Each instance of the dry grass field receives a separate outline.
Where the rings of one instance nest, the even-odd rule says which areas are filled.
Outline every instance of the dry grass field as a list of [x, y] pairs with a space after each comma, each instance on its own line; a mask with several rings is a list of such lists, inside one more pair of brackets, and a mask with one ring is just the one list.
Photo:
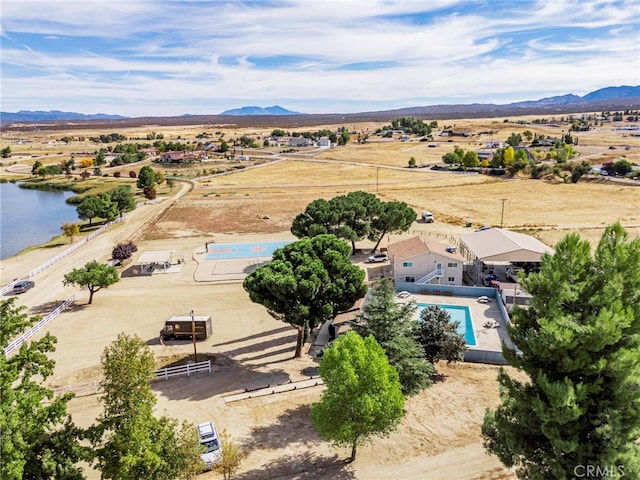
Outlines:
[[[495, 366], [477, 365], [438, 366], [442, 377], [432, 388], [408, 400], [403, 424], [387, 439], [376, 439], [360, 449], [356, 463], [344, 464], [348, 451], [329, 447], [314, 434], [308, 416], [310, 404], [320, 398], [320, 387], [226, 405], [222, 397], [251, 386], [299, 379], [318, 368], [312, 358], [291, 361], [295, 338], [293, 330], [270, 317], [263, 308], [250, 302], [240, 284], [219, 285], [193, 281], [197, 265], [191, 253], [211, 239], [222, 241], [257, 241], [264, 237], [289, 239], [290, 222], [310, 201], [362, 190], [377, 194], [381, 199], [405, 201], [418, 212], [429, 208], [436, 216], [435, 224], [416, 223], [412, 229], [460, 234], [471, 231], [464, 224], [502, 226], [533, 234], [552, 247], [565, 234], [575, 231], [595, 243], [607, 224], [619, 220], [634, 237], [640, 236], [640, 182], [625, 184], [610, 179], [573, 184], [544, 180], [496, 178], [488, 175], [436, 172], [426, 168], [406, 169], [410, 156], [420, 164], [440, 163], [442, 155], [457, 146], [479, 149], [490, 139], [504, 141], [511, 133], [528, 131], [560, 137], [567, 126], [519, 124], [537, 117], [524, 118], [456, 120], [438, 122], [477, 134], [472, 138], [437, 139], [438, 147], [428, 147], [428, 142], [388, 140], [370, 136], [366, 143], [328, 149], [302, 149], [295, 153], [280, 153], [281, 147], [244, 152], [273, 162], [219, 176], [209, 176], [160, 193], [165, 202], [136, 209], [124, 225], [110, 230], [37, 278], [38, 288], [18, 298], [33, 313], [43, 313], [55, 300], [75, 294], [80, 303], [59, 322], [54, 320], [51, 330], [60, 340], [54, 357], [57, 365], [51, 384], [62, 385], [98, 379], [100, 351], [122, 331], [144, 337], [161, 365], [190, 355], [191, 345], [160, 346], [156, 341], [158, 326], [168, 316], [192, 309], [214, 312], [214, 335], [198, 347], [201, 354], [229, 359], [211, 375], [154, 383], [159, 412], [165, 411], [177, 418], [194, 422], [215, 419], [219, 429], [226, 428], [247, 454], [237, 479], [344, 479], [387, 480], [398, 479], [505, 480], [515, 478], [482, 449], [480, 427], [485, 409], [499, 402]], [[135, 236], [139, 251], [174, 250], [187, 259], [180, 274], [125, 279], [97, 294], [93, 305], [85, 306], [86, 293], [60, 283], [64, 272], [91, 259], [105, 259], [113, 244]], [[45, 164], [69, 158], [72, 152], [93, 151], [100, 146], [87, 141], [50, 144], [63, 136], [81, 137], [108, 133], [112, 131], [68, 130], [2, 133], [0, 147], [10, 145], [14, 155], [0, 166], [0, 178], [23, 178], [37, 158]], [[579, 157], [594, 163], [624, 158], [640, 164], [640, 137], [629, 137], [609, 123], [601, 129], [579, 134]], [[165, 134], [165, 140], [193, 141], [203, 131], [229, 141], [242, 135], [253, 135], [258, 145], [272, 130], [218, 125], [190, 126], [154, 126], [116, 131], [130, 138], [143, 138], [153, 131]], [[14, 278], [59, 252], [59, 248], [31, 251], [1, 262], [3, 278]], [[79, 425], [89, 425], [100, 411], [96, 396], [73, 399], [69, 409]], [[229, 168], [239, 163], [218, 160], [178, 169], [152, 166], [190, 179], [224, 163]], [[351, 131], [370, 133], [384, 124], [367, 123], [347, 126]], [[325, 126], [297, 129], [314, 132]], [[99, 473], [89, 470], [89, 478], [99, 478]], [[138, 164], [122, 167], [127, 170], [141, 168]], [[210, 472], [201, 478], [219, 478]]]

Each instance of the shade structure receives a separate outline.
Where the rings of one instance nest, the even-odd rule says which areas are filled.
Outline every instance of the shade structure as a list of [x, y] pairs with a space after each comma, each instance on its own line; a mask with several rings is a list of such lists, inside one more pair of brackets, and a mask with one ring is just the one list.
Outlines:
[[499, 228], [490, 228], [460, 236], [460, 239], [465, 246], [467, 250], [471, 251], [478, 259], [484, 262], [540, 262], [541, 258], [544, 253], [553, 254], [553, 250], [535, 238], [528, 235], [522, 234]]
[[171, 257], [172, 251], [151, 251], [149, 252], [143, 252], [140, 256], [137, 263], [140, 264], [154, 264], [152, 263], [160, 264], [171, 263]]

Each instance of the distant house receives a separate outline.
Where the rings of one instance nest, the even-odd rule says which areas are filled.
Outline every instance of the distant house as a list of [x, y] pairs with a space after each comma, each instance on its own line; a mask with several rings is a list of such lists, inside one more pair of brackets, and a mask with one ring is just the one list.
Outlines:
[[485, 148], [490, 149], [494, 149], [503, 148], [504, 144], [502, 141], [496, 140], [490, 140], [486, 142]]
[[291, 137], [289, 141], [289, 145], [293, 147], [307, 147], [312, 146], [315, 144], [312, 140], [305, 137], [297, 136], [299, 137]]
[[148, 148], [140, 149], [140, 151], [145, 153], [149, 156], [157, 156], [159, 153], [159, 149], [155, 147], [150, 147]]
[[327, 138], [320, 138], [317, 142], [318, 147], [330, 147], [331, 145], [331, 141]]
[[494, 155], [495, 154], [491, 151], [481, 150], [476, 152], [479, 160], [486, 160], [491, 161]]
[[193, 151], [188, 151], [171, 151], [163, 152], [160, 156], [160, 161], [167, 163], [191, 163], [200, 160], [200, 153]]
[[388, 248], [389, 261], [392, 267], [393, 277], [396, 282], [404, 282], [428, 285], [462, 285], [463, 275], [463, 265], [464, 259], [455, 247], [431, 240], [426, 240], [421, 237], [417, 236], [396, 243], [390, 244]]

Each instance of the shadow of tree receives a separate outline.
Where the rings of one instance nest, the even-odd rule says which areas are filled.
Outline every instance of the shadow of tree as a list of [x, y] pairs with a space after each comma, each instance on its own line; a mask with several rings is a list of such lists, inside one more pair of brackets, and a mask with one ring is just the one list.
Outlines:
[[298, 407], [286, 410], [285, 412], [268, 425], [254, 427], [247, 439], [243, 439], [243, 444], [249, 449], [258, 449], [265, 445], [275, 449], [282, 448], [295, 443], [311, 444], [321, 441], [315, 432], [310, 419], [311, 405], [300, 405]]
[[356, 478], [350, 466], [349, 460], [340, 459], [337, 455], [329, 456], [322, 456], [312, 452], [305, 452], [299, 454], [287, 455], [262, 465], [260, 468], [256, 469], [234, 476], [235, 480], [267, 480], [271, 479], [290, 480], [316, 480], [321, 478], [325, 478], [335, 480], [347, 480]]
[[29, 311], [32, 315], [47, 315], [58, 307], [58, 305], [62, 303], [61, 301], [50, 301], [31, 307]]
[[319, 366], [311, 366], [305, 368], [301, 370], [301, 374], [302, 374], [309, 377], [314, 377], [319, 375]]

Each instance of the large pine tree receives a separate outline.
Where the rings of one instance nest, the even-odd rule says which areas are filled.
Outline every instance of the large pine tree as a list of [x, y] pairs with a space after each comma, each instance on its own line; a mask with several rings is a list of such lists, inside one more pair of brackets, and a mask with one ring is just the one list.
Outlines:
[[433, 365], [425, 358], [423, 350], [416, 338], [418, 325], [414, 313], [417, 307], [415, 302], [399, 303], [394, 300], [394, 288], [389, 279], [382, 279], [376, 283], [372, 289], [370, 300], [365, 305], [362, 314], [358, 315], [352, 327], [363, 339], [370, 335], [374, 337], [383, 349], [388, 358], [390, 364], [397, 369], [403, 393], [410, 396], [418, 393], [431, 385], [431, 376], [434, 372]]
[[514, 309], [514, 323], [507, 329], [518, 351], [505, 349], [504, 353], [510, 364], [528, 375], [528, 381], [521, 381], [502, 371], [499, 376], [502, 404], [494, 411], [487, 411], [483, 428], [486, 448], [509, 467], [515, 467], [519, 478], [533, 480], [570, 479], [591, 474], [591, 478], [640, 478], [640, 299], [640, 239], [629, 240], [627, 232], [618, 224], [607, 227], [593, 255], [589, 244], [576, 234], [569, 235], [558, 243], [555, 254], [544, 258], [539, 273], [531, 273], [522, 283], [533, 297], [528, 309]]

